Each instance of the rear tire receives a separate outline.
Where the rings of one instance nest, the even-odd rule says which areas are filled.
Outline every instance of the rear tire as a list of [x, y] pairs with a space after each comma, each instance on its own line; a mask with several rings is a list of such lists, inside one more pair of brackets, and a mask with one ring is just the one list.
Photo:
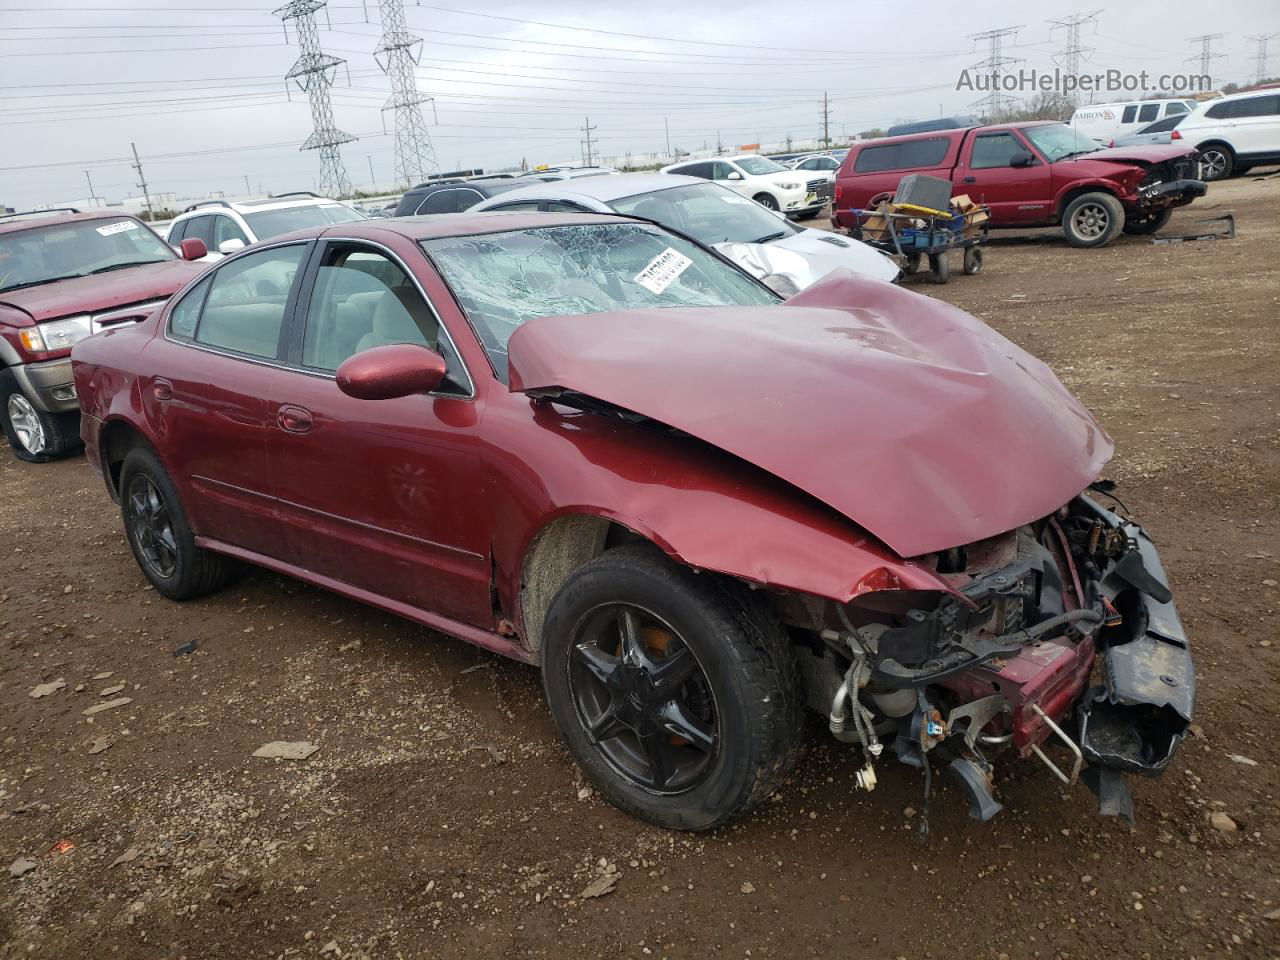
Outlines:
[[573, 573], [552, 600], [543, 631], [543, 682], [549, 706], [568, 749], [595, 788], [621, 810], [648, 822], [670, 829], [705, 830], [719, 826], [759, 804], [782, 782], [798, 756], [804, 724], [795, 655], [780, 624], [754, 597], [730, 582], [677, 565], [648, 543], [613, 548]]
[[194, 535], [171, 478], [155, 453], [146, 447], [138, 447], [128, 453], [122, 465], [119, 484], [121, 512], [129, 545], [142, 572], [160, 594], [172, 600], [188, 600], [210, 593], [226, 584], [234, 574], [233, 560], [196, 546]]
[[963, 272], [967, 275], [976, 275], [981, 272], [983, 264], [983, 252], [981, 248], [976, 245], [965, 248], [963, 264]]
[[950, 271], [950, 266], [949, 261], [945, 253], [929, 254], [929, 261], [931, 273], [930, 282], [937, 284], [945, 284], [949, 281]]
[[1114, 196], [1101, 192], [1090, 192], [1078, 196], [1068, 204], [1063, 214], [1063, 232], [1069, 244], [1081, 248], [1098, 248], [1109, 244], [1122, 230], [1125, 218], [1123, 207]]
[[79, 436], [80, 412], [50, 413], [39, 409], [23, 392], [12, 372], [0, 369], [0, 428], [17, 458], [28, 463], [43, 463], [64, 457], [79, 450], [82, 444]]
[[1206, 145], [1199, 150], [1199, 158], [1201, 179], [1207, 182], [1213, 182], [1226, 179], [1232, 176], [1236, 162], [1235, 154], [1230, 148], [1223, 144], [1214, 143]]
[[1166, 225], [1171, 218], [1173, 211], [1171, 207], [1143, 215], [1127, 216], [1123, 227], [1124, 233], [1132, 235], [1146, 235], [1155, 233]]

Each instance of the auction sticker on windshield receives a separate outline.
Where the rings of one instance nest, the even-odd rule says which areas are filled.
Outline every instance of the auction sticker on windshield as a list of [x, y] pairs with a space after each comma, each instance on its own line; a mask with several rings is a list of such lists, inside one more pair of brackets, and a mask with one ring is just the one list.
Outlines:
[[660, 294], [690, 266], [693, 261], [679, 252], [668, 247], [646, 265], [644, 269], [633, 278], [633, 282], [637, 283], [656, 294]]
[[95, 228], [96, 232], [103, 236], [110, 236], [119, 233], [131, 231], [137, 229], [137, 224], [129, 220], [125, 220]]

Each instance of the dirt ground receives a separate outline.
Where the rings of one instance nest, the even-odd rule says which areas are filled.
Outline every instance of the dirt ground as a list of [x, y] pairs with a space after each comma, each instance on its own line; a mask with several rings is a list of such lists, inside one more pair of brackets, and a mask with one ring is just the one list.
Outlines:
[[[1162, 780], [1133, 782], [1138, 826], [1101, 819], [1086, 788], [1062, 789], [1038, 763], [1004, 760], [997, 785], [1006, 810], [988, 825], [969, 821], [960, 792], [947, 781], [934, 793], [929, 841], [918, 838], [922, 785], [917, 771], [885, 761], [874, 794], [854, 790], [855, 754], [814, 727], [811, 747], [789, 783], [753, 816], [708, 836], [667, 833], [625, 817], [587, 791], [554, 732], [535, 671], [298, 583], [259, 571], [210, 599], [177, 606], [152, 593], [128, 553], [117, 512], [82, 459], [29, 467], [0, 448], [0, 869], [27, 857], [35, 866], [18, 879], [0, 871], [0, 958], [533, 957], [1202, 958], [1280, 956], [1280, 812], [1278, 808], [1280, 611], [1280, 178], [1232, 180], [1175, 217], [1167, 232], [1184, 231], [1193, 218], [1232, 209], [1240, 220], [1237, 240], [1161, 246], [1127, 236], [1103, 251], [1072, 250], [1059, 241], [991, 245], [983, 274], [914, 288], [972, 311], [1049, 363], [1113, 433], [1119, 452], [1108, 473], [1162, 549], [1200, 672], [1195, 730]], [[320, 750], [307, 761], [255, 759], [252, 751], [273, 740], [311, 740]], [[616, 872], [612, 893], [583, 900], [589, 882]], [[129, 701], [86, 718], [85, 708], [127, 696]], [[38, 699], [32, 689], [61, 679], [66, 686]], [[1235, 830], [1213, 826], [1213, 813], [1227, 814]]]

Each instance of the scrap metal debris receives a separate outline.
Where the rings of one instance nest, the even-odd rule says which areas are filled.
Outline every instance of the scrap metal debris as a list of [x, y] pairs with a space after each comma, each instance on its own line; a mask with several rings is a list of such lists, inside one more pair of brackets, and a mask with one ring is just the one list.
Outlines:
[[602, 874], [586, 886], [579, 895], [579, 899], [589, 899], [604, 896], [614, 891], [619, 877], [617, 872]]

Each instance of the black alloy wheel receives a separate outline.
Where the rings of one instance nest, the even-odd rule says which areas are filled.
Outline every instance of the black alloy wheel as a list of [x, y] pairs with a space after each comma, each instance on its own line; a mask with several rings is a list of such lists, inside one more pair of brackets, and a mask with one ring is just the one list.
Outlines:
[[177, 568], [178, 558], [178, 545], [168, 508], [152, 479], [144, 474], [136, 474], [131, 478], [126, 495], [126, 520], [143, 561], [151, 574], [165, 580], [172, 578]]

